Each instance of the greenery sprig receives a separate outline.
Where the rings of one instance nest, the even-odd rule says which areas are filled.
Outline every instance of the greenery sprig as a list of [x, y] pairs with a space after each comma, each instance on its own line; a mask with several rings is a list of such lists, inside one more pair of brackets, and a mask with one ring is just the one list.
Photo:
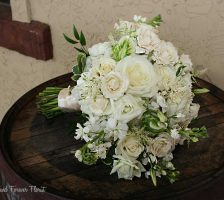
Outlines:
[[160, 26], [160, 25], [163, 21], [161, 15], [158, 15], [153, 18], [146, 21], [146, 23], [154, 27], [156, 27]]
[[79, 52], [86, 54], [86, 56], [89, 56], [89, 53], [85, 46], [86, 46], [86, 39], [82, 31], [79, 33], [77, 30], [76, 26], [74, 24], [73, 27], [73, 35], [75, 38], [73, 39], [69, 37], [65, 34], [63, 34], [64, 37], [66, 41], [73, 45], [80, 44], [80, 47], [74, 46], [75, 49]]

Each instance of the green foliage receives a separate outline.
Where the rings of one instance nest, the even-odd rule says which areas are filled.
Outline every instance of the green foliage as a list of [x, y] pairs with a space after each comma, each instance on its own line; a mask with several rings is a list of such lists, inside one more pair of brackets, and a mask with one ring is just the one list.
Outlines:
[[64, 88], [56, 87], [48, 87], [45, 89], [37, 95], [37, 100], [36, 102], [38, 111], [40, 112], [48, 119], [55, 117], [62, 114], [63, 113], [58, 106], [58, 96], [59, 92]]
[[72, 80], [77, 81], [83, 72], [85, 68], [86, 64], [86, 54], [82, 53], [79, 53], [77, 57], [77, 65], [73, 66], [72, 71], [73, 73]]
[[163, 22], [162, 19], [161, 15], [158, 15], [153, 18], [146, 21], [146, 23], [154, 27], [156, 27], [160, 26], [161, 22]]
[[185, 129], [180, 130], [179, 133], [181, 135], [185, 137], [190, 141], [195, 142], [197, 142], [199, 138], [204, 138], [208, 137], [208, 135], [207, 130], [205, 126], [204, 126], [200, 128], [199, 128]]
[[119, 61], [125, 57], [132, 54], [133, 52], [133, 48], [130, 40], [126, 39], [124, 40], [119, 42], [115, 44], [112, 48], [112, 58], [117, 61]]
[[79, 44], [80, 44], [80, 47], [74, 46], [75, 49], [79, 52], [86, 54], [87, 57], [89, 54], [85, 47], [86, 45], [86, 39], [82, 31], [79, 33], [81, 34], [79, 34], [75, 25], [73, 25], [73, 35], [75, 38], [73, 39], [64, 34], [63, 34], [66, 41], [74, 45]]
[[147, 110], [143, 115], [140, 122], [141, 127], [144, 128], [145, 131], [148, 131], [149, 136], [151, 137], [155, 137], [160, 134], [158, 133], [164, 132], [167, 128], [167, 122], [166, 124], [167, 119], [163, 113], [159, 111], [160, 112], [158, 112], [151, 110]]
[[177, 77], [180, 76], [183, 70], [186, 66], [183, 65], [181, 66], [177, 69], [176, 75]]
[[201, 94], [211, 92], [206, 88], [196, 88], [198, 89], [194, 89], [193, 92], [195, 94]]

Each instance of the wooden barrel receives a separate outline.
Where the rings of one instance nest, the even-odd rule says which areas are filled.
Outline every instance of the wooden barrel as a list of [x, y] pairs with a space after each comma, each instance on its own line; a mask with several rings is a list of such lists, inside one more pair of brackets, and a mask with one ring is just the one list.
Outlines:
[[210, 89], [211, 93], [200, 95], [195, 98], [195, 102], [200, 103], [201, 107], [199, 118], [193, 125], [198, 126], [206, 125], [208, 129], [209, 138], [201, 140], [200, 142], [190, 144], [190, 149], [186, 145], [177, 147], [174, 153], [175, 155], [174, 162], [176, 167], [180, 170], [181, 174], [180, 180], [171, 185], [163, 179], [159, 180], [158, 186], [154, 187], [149, 179], [141, 178], [136, 178], [132, 181], [119, 180], [116, 175], [109, 175], [111, 168], [100, 163], [93, 166], [87, 166], [77, 161], [69, 151], [79, 148], [81, 144], [80, 141], [76, 141], [69, 133], [70, 126], [78, 121], [80, 113], [74, 113], [66, 114], [51, 120], [47, 120], [41, 115], [37, 113], [35, 102], [35, 96], [47, 86], [57, 86], [69, 83], [71, 74], [67, 74], [51, 80], [37, 87], [30, 91], [18, 100], [11, 108], [5, 116], [0, 127], [0, 140], [1, 144], [0, 161], [0, 167], [2, 179], [2, 187], [0, 194], [4, 199], [8, 195], [12, 199], [34, 200], [83, 199], [190, 199], [200, 199], [203, 195], [203, 199], [224, 199], [224, 194], [223, 189], [224, 181], [224, 92], [212, 85], [204, 81], [198, 80], [201, 85]]

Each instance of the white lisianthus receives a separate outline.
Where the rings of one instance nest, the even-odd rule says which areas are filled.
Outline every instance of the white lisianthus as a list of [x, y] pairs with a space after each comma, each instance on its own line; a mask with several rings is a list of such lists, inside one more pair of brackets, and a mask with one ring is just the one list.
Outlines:
[[105, 43], [100, 43], [93, 45], [90, 49], [89, 47], [88, 51], [90, 55], [90, 56], [94, 57], [101, 56], [105, 56], [109, 57], [111, 54], [111, 44], [108, 42], [103, 42]]
[[101, 90], [103, 94], [106, 98], [115, 99], [119, 98], [119, 97], [123, 96], [126, 91], [128, 87], [129, 82], [126, 76], [121, 74], [122, 73], [116, 72], [111, 72], [105, 76], [102, 80]]
[[75, 153], [75, 157], [79, 160], [77, 161], [82, 162], [82, 154], [80, 150], [76, 150]]
[[87, 102], [90, 103], [86, 106], [89, 106], [90, 111], [94, 114], [97, 115], [105, 115], [109, 105], [107, 104], [109, 104], [109, 100], [104, 97], [105, 96], [99, 95], [97, 96], [89, 101]]
[[160, 134], [159, 136], [152, 140], [151, 144], [147, 147], [148, 152], [149, 152], [158, 157], [163, 157], [165, 156], [174, 150], [175, 146], [174, 142], [171, 138], [167, 133], [162, 133], [164, 134]]
[[185, 66], [184, 71], [192, 71], [193, 70], [192, 65], [193, 65], [191, 60], [189, 56], [190, 55], [182, 54], [180, 57], [180, 59], [181, 63]]
[[158, 36], [154, 31], [154, 28], [148, 25], [141, 25], [139, 29], [137, 29], [137, 40], [138, 46], [145, 49], [149, 52], [153, 51], [154, 50], [159, 46], [160, 42], [160, 40]]
[[159, 78], [158, 84], [159, 90], [163, 91], [164, 90], [168, 90], [175, 84], [176, 80], [176, 74], [175, 70], [169, 67], [165, 66], [157, 65], [153, 65], [155, 66], [155, 70], [157, 74], [157, 75], [160, 79]]
[[117, 155], [113, 157], [119, 160], [114, 160], [113, 164], [113, 168], [110, 174], [112, 174], [116, 172], [118, 173], [118, 178], [123, 178], [131, 181], [134, 176], [139, 177], [141, 177], [141, 172], [145, 172], [146, 171], [142, 164], [138, 161], [137, 160], [131, 161], [122, 157], [122, 156]]
[[120, 72], [126, 75], [127, 76], [129, 81], [129, 85], [127, 93], [138, 95], [144, 97], [151, 97], [156, 93], [157, 89], [156, 85], [158, 80], [158, 78], [154, 70], [154, 68], [152, 64], [148, 61], [146, 57], [137, 55], [133, 56], [128, 56], [119, 62], [118, 62], [117, 66], [115, 70]]
[[118, 141], [117, 146], [115, 150], [116, 154], [118, 155], [122, 155], [125, 159], [132, 160], [136, 160], [143, 151], [144, 150], [144, 146], [142, 145], [140, 140], [139, 137], [132, 135], [128, 134], [130, 135], [127, 135], [122, 139]]
[[141, 105], [142, 103], [140, 99], [131, 95], [127, 94], [128, 95], [125, 95], [116, 101], [115, 100], [112, 104], [112, 112], [115, 119], [124, 123], [127, 123], [133, 119], [141, 116], [145, 110], [143, 106]]
[[178, 55], [176, 48], [174, 47], [172, 43], [163, 41], [161, 41], [159, 45], [155, 50], [153, 53], [152, 58], [157, 64], [172, 66], [177, 63], [179, 58]]

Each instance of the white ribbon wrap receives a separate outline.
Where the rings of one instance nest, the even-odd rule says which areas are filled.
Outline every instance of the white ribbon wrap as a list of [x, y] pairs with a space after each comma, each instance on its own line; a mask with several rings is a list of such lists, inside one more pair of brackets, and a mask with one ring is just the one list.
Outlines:
[[59, 92], [58, 99], [58, 106], [62, 111], [69, 112], [80, 111], [80, 106], [76, 98], [71, 93], [70, 95], [69, 88], [65, 88], [63, 89]]

